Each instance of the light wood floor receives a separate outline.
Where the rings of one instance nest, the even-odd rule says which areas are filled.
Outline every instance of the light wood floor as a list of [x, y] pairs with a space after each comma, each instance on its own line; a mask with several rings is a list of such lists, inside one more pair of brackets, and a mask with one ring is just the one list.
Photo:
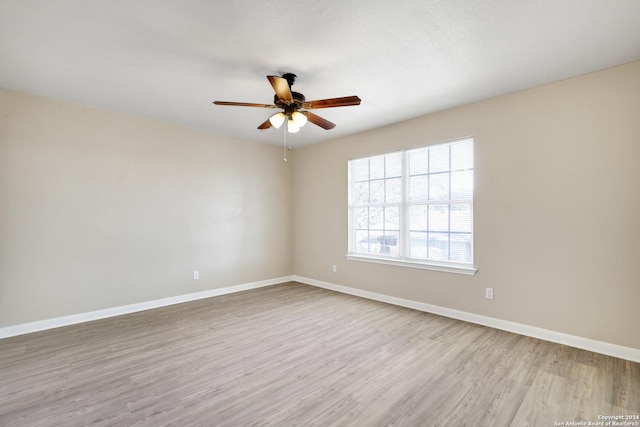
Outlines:
[[598, 415], [640, 415], [640, 364], [475, 325], [295, 283], [290, 283], [47, 331], [0, 340], [0, 426], [142, 425], [297, 426], [550, 426], [573, 420], [598, 421]]

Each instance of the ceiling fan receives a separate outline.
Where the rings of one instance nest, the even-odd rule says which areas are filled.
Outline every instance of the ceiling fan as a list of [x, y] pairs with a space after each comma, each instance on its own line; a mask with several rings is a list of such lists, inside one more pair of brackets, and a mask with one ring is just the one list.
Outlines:
[[325, 108], [360, 105], [361, 99], [357, 96], [351, 96], [310, 101], [306, 101], [305, 96], [300, 93], [292, 91], [291, 88], [297, 76], [291, 73], [284, 73], [282, 77], [272, 75], [266, 76], [275, 91], [274, 104], [267, 104], [221, 101], [214, 101], [214, 105], [255, 107], [271, 109], [279, 108], [284, 110], [275, 114], [257, 127], [261, 130], [272, 127], [279, 128], [286, 120], [288, 133], [296, 133], [308, 121], [326, 130], [334, 128], [335, 124], [307, 110]]

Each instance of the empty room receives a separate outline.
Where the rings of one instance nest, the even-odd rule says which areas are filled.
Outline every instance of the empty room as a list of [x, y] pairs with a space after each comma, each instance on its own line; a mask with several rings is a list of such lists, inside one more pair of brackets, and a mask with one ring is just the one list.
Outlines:
[[320, 1], [26, 1], [0, 0], [0, 426], [640, 426], [640, 280], [635, 266], [640, 252], [640, 4], [637, 0]]

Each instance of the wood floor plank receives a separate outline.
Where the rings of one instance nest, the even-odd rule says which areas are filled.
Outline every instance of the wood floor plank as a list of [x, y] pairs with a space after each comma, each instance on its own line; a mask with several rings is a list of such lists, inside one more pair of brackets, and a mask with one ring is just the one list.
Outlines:
[[0, 340], [0, 426], [158, 426], [167, 425], [268, 426], [298, 425], [309, 426], [548, 426], [567, 421], [597, 421], [598, 415], [640, 415], [640, 364], [476, 325], [295, 283], [284, 284]]

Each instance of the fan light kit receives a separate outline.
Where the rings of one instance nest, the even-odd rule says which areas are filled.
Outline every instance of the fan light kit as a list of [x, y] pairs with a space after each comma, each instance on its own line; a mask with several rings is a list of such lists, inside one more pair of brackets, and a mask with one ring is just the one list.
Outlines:
[[284, 134], [285, 161], [286, 161], [286, 133], [297, 133], [308, 121], [326, 130], [334, 128], [335, 124], [307, 110], [313, 109], [360, 105], [361, 99], [357, 96], [351, 96], [310, 101], [306, 101], [305, 96], [299, 92], [290, 91], [297, 75], [290, 73], [284, 73], [282, 77], [270, 75], [267, 78], [275, 90], [274, 103], [270, 104], [220, 101], [214, 101], [214, 105], [255, 107], [273, 109], [280, 107], [283, 111], [274, 114], [257, 127], [262, 130], [272, 127], [278, 129], [286, 122]]

